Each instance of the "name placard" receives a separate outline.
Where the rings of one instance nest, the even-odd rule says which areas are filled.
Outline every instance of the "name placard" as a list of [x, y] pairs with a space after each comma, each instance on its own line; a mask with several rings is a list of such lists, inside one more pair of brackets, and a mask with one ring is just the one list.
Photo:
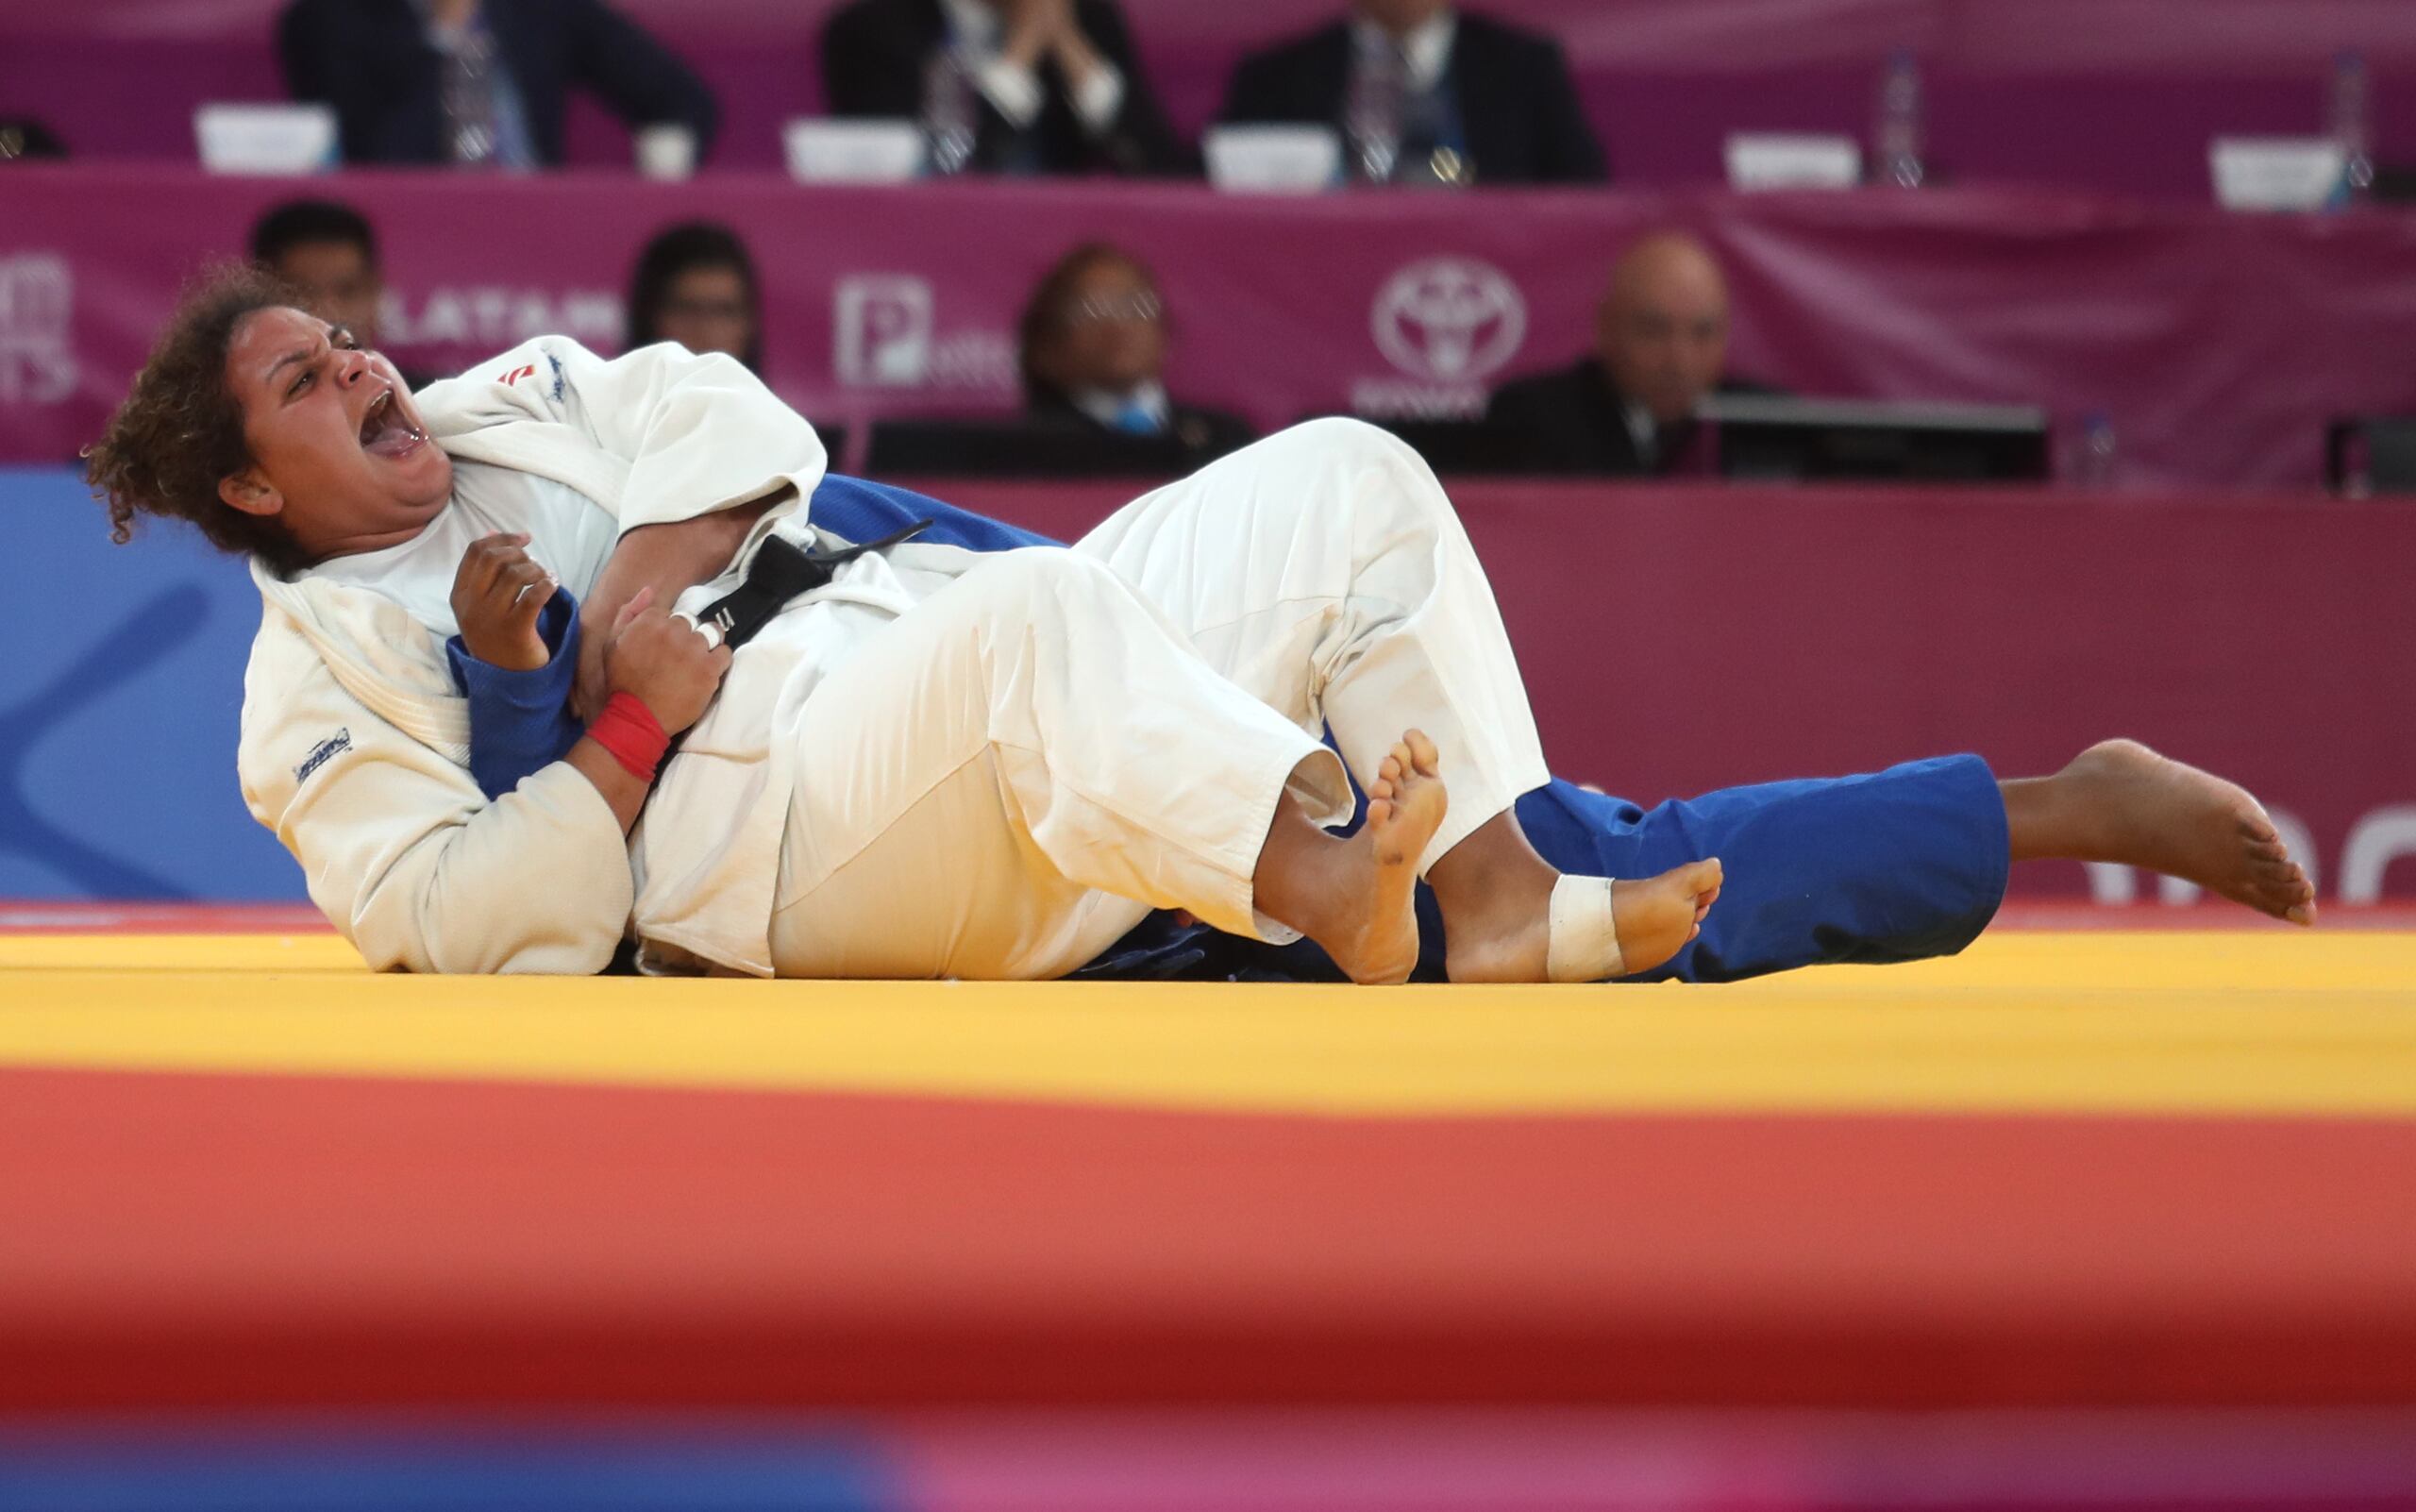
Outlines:
[[783, 143], [788, 171], [798, 181], [864, 184], [902, 182], [915, 177], [923, 169], [926, 148], [923, 132], [910, 120], [844, 120], [803, 118], [789, 121], [783, 130]]
[[1809, 134], [1739, 134], [1727, 137], [1724, 153], [1728, 178], [1733, 187], [1741, 191], [1819, 188], [1840, 189], [1854, 187], [1860, 181], [1862, 162], [1860, 145], [1851, 137]]
[[194, 118], [197, 148], [201, 161], [208, 172], [241, 175], [300, 175], [334, 168], [338, 160], [337, 118], [332, 108], [320, 104], [257, 104], [215, 103], [198, 106]]
[[2322, 208], [2334, 194], [2345, 173], [2346, 158], [2339, 143], [2326, 138], [2214, 138], [2209, 144], [2210, 168], [2216, 198], [2226, 209], [2248, 210], [2302, 210]]
[[1202, 144], [1210, 181], [1219, 192], [1301, 193], [1323, 192], [1338, 180], [1343, 161], [1340, 136], [1330, 127], [1294, 125], [1216, 126], [1203, 134]]

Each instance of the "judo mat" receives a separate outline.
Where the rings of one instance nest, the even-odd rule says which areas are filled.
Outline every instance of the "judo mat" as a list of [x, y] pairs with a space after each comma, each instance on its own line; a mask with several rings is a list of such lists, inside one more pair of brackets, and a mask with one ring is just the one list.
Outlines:
[[2189, 929], [1995, 929], [1963, 957], [1905, 967], [1824, 969], [1724, 987], [1488, 988], [446, 979], [377, 975], [307, 917], [273, 911], [0, 909], [0, 1506], [1572, 1507], [2416, 1505], [2416, 919], [2385, 914], [2309, 934], [2178, 910]]

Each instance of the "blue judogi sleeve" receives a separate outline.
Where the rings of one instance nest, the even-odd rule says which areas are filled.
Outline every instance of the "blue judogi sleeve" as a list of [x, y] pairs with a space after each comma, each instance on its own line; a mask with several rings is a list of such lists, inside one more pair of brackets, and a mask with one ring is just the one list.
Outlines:
[[471, 738], [470, 771], [490, 801], [514, 789], [522, 779], [567, 754], [583, 731], [568, 708], [579, 660], [579, 633], [577, 599], [559, 586], [539, 615], [536, 627], [552, 653], [545, 666], [526, 672], [503, 669], [474, 657], [457, 633], [446, 644], [448, 665], [470, 705]]
[[907, 490], [845, 476], [828, 475], [811, 496], [808, 522], [854, 543], [876, 541], [926, 519], [931, 527], [917, 538], [920, 542], [955, 546], [982, 552], [1063, 544], [1049, 538], [982, 516]]

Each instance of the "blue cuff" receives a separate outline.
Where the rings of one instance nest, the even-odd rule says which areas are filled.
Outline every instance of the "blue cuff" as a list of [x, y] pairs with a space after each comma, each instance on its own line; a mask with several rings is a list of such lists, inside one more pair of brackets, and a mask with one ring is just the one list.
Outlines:
[[583, 731], [568, 708], [579, 660], [579, 630], [577, 599], [559, 587], [538, 616], [537, 630], [553, 654], [544, 666], [524, 672], [500, 668], [472, 656], [458, 634], [446, 642], [446, 653], [453, 678], [470, 703], [471, 740], [470, 771], [490, 800], [512, 790], [524, 778], [564, 756]]

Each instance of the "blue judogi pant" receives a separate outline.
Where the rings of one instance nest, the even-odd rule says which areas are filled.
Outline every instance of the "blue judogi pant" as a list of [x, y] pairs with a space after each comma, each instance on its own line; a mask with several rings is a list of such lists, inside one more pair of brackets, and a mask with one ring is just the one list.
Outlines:
[[[1813, 965], [1899, 962], [1956, 953], [1981, 932], [2002, 901], [2010, 857], [2005, 810], [1991, 771], [1977, 756], [1960, 755], [1904, 764], [1880, 773], [1751, 785], [1663, 803], [1650, 810], [1557, 780], [1518, 800], [1516, 815], [1539, 854], [1560, 871], [1620, 878], [1645, 877], [1715, 855], [1724, 864], [1723, 890], [1694, 940], [1660, 968], [1621, 981], [1725, 982]], [[1341, 975], [1312, 943], [1270, 947], [1154, 915], [1080, 973], [1083, 977], [1334, 981]], [[1421, 884], [1417, 898], [1421, 953], [1414, 981], [1445, 981], [1443, 923], [1431, 890]]]
[[[1616, 877], [1647, 877], [1697, 859], [1717, 855], [1723, 863], [1724, 885], [1698, 937], [1664, 966], [1636, 980], [1728, 981], [1816, 964], [1900, 962], [1958, 952], [1986, 927], [2003, 899], [2010, 859], [2005, 812], [1993, 774], [1980, 757], [1960, 755], [1904, 764], [1882, 772], [1830, 780], [1797, 780], [1722, 790], [1646, 809], [1557, 781], [1518, 799], [1515, 812], [1537, 851], [1561, 871]], [[1441, 931], [1430, 904], [1421, 914], [1422, 947], [1430, 919]]]
[[[1722, 893], [1698, 937], [1661, 968], [1628, 980], [1720, 982], [1819, 964], [1899, 962], [1957, 952], [1983, 930], [2002, 900], [2010, 859], [2005, 813], [1993, 775], [1978, 756], [1963, 755], [1905, 764], [1876, 774], [1755, 784], [1645, 808], [1557, 780], [1518, 798], [1515, 813], [1536, 850], [1559, 871], [1619, 878], [1649, 877], [1691, 861], [1718, 856], [1725, 867]], [[472, 702], [472, 768], [492, 797], [565, 751], [579, 732], [563, 709], [575, 650], [575, 607], [565, 602], [550, 621], [554, 664], [533, 674], [502, 674], [452, 647], [454, 668]], [[1228, 935], [1160, 912], [1076, 974], [1082, 977], [1334, 980], [1340, 974], [1312, 943], [1277, 947]], [[874, 541], [918, 521], [933, 522], [924, 540], [984, 551], [1059, 543], [903, 490], [835, 475], [823, 480], [808, 505], [812, 522], [851, 542]], [[1421, 950], [1417, 979], [1440, 982], [1445, 974], [1443, 924], [1430, 889], [1420, 886], [1418, 900]]]

